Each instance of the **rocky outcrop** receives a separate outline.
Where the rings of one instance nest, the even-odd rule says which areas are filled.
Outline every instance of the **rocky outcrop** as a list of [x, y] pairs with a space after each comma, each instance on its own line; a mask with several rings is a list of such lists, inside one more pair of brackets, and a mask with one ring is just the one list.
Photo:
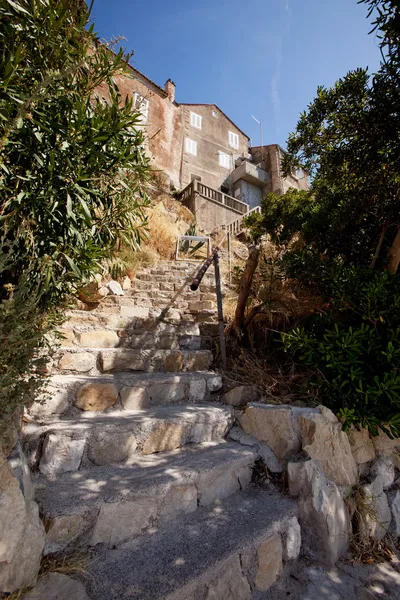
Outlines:
[[299, 498], [299, 519], [303, 534], [303, 547], [308, 555], [328, 566], [333, 565], [347, 551], [351, 529], [350, 517], [346, 506], [342, 498], [338, 487], [331, 481], [327, 479], [316, 461], [309, 460], [301, 462], [288, 463], [289, 492]]
[[330, 480], [338, 485], [347, 486], [352, 486], [357, 482], [358, 478], [357, 466], [351, 451], [350, 444], [346, 433], [342, 431], [342, 426], [338, 421], [334, 422], [320, 414], [313, 414], [309, 415], [300, 415], [299, 418], [303, 451], [314, 460], [318, 461], [324, 474]]
[[292, 417], [292, 411], [290, 407], [282, 407], [273, 405], [251, 404], [246, 410], [239, 420], [244, 431], [255, 438], [260, 442], [266, 443], [272, 450], [277, 457], [283, 459], [299, 451], [301, 447], [301, 443], [295, 428]]
[[28, 468], [21, 449], [18, 444], [14, 449], [8, 461], [0, 453], [0, 591], [10, 593], [24, 586], [33, 585], [36, 581], [45, 541], [45, 534], [43, 525], [39, 517], [38, 507], [33, 498], [33, 489]]

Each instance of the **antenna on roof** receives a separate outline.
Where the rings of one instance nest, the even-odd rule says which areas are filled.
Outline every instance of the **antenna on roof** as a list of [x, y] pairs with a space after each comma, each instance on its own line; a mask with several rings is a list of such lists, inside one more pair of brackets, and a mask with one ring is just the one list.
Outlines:
[[258, 120], [255, 116], [251, 115], [251, 116], [260, 126], [260, 131], [261, 147], [263, 146], [263, 140], [262, 125], [261, 121]]

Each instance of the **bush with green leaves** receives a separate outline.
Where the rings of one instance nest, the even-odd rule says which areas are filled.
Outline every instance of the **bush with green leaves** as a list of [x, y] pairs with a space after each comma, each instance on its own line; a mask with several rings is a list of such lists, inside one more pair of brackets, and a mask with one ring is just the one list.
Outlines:
[[113, 53], [108, 46], [98, 43], [92, 28], [85, 30], [89, 13], [79, 4], [75, 10], [68, 0], [0, 0], [0, 84], [2, 91], [0, 98], [0, 217], [3, 231], [7, 238], [18, 240], [14, 270], [15, 280], [29, 266], [36, 265], [30, 272], [45, 294], [46, 301], [52, 297], [59, 298], [76, 284], [99, 270], [101, 258], [111, 255], [118, 242], [136, 247], [144, 220], [142, 208], [148, 204], [146, 189], [150, 175], [148, 160], [143, 149], [144, 135], [139, 126], [141, 115], [132, 107], [132, 98], [123, 98], [114, 81], [114, 76], [127, 71], [128, 56], [121, 51]]
[[140, 126], [141, 114], [133, 107], [132, 98], [121, 96], [114, 78], [123, 73], [129, 76], [128, 55], [99, 43], [92, 26], [88, 26], [89, 12], [85, 0], [0, 0], [0, 220], [3, 238], [0, 250], [0, 416], [7, 419], [15, 407], [32, 400], [40, 378], [37, 362], [40, 350], [46, 347], [46, 334], [58, 321], [64, 304], [75, 289], [101, 270], [102, 261], [112, 256], [120, 246], [137, 248], [146, 222], [143, 210], [149, 203], [147, 194], [151, 173], [144, 149], [144, 133]]
[[391, 436], [400, 436], [400, 279], [387, 273], [379, 273], [360, 268], [326, 268], [323, 275], [328, 308], [327, 312], [310, 317], [304, 325], [283, 334], [283, 340], [286, 351], [292, 353], [303, 363], [315, 371], [314, 385], [318, 386], [319, 395], [322, 402], [337, 412], [346, 428], [356, 423], [367, 427], [376, 435], [379, 426]]

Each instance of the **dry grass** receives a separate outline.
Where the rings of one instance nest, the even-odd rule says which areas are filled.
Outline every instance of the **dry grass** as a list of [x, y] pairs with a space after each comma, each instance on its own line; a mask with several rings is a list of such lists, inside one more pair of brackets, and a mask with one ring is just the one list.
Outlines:
[[73, 575], [80, 575], [87, 576], [88, 574], [87, 568], [88, 560], [87, 553], [82, 552], [78, 552], [73, 554], [63, 556], [57, 555], [48, 555], [43, 558], [39, 575], [41, 577], [50, 572], [55, 572], [70, 576]]
[[161, 259], [170, 259], [174, 257], [176, 246], [176, 241], [179, 236], [184, 234], [194, 219], [193, 214], [179, 202], [175, 200], [169, 195], [162, 195], [157, 203], [148, 211], [148, 240], [146, 245], [156, 251]]
[[[81, 552], [65, 556], [51, 555], [43, 557], [40, 570], [38, 577], [38, 581], [51, 572], [55, 572], [69, 576], [77, 575], [86, 576], [88, 575], [87, 566], [87, 554]], [[19, 589], [9, 595], [4, 596], [0, 594], [0, 598], [4, 598], [8, 600], [19, 600], [32, 589], [32, 586], [28, 586]]]
[[237, 385], [247, 385], [255, 387], [270, 404], [291, 404], [301, 406], [317, 406], [320, 402], [317, 394], [311, 394], [308, 389], [308, 383], [311, 372], [292, 363], [279, 364], [269, 358], [257, 356], [254, 352], [242, 348], [233, 336], [228, 336], [227, 340], [228, 368], [222, 372], [225, 387], [229, 389]]

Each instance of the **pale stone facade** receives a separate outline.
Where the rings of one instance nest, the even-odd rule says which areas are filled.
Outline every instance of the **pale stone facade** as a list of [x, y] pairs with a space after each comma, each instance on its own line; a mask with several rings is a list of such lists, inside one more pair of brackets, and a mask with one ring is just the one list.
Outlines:
[[283, 178], [280, 171], [280, 162], [284, 151], [278, 144], [272, 144], [261, 147], [250, 147], [250, 139], [216, 104], [194, 104], [180, 103], [175, 100], [175, 84], [169, 79], [162, 88], [131, 66], [130, 74], [116, 76], [115, 81], [124, 97], [132, 96], [134, 105], [142, 110], [142, 124], [147, 140], [147, 149], [152, 161], [153, 167], [162, 171], [168, 176], [172, 188], [182, 190], [195, 179], [212, 188], [230, 195], [254, 208], [268, 192], [283, 193], [291, 187], [299, 189], [308, 189], [308, 176], [303, 173]]

